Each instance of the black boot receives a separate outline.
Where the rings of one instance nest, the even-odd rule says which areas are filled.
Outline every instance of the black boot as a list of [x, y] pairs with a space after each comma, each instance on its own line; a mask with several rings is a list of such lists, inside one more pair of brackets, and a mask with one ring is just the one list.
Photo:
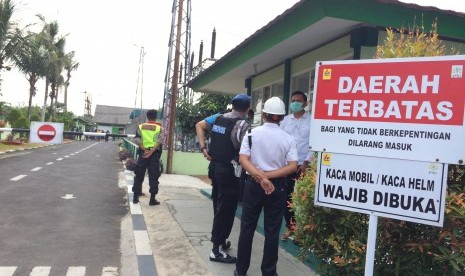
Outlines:
[[133, 196], [133, 203], [135, 204], [139, 203], [139, 196], [135, 194]]
[[153, 206], [154, 205], [158, 205], [161, 203], [155, 199], [155, 194], [151, 194], [150, 198], [149, 205]]

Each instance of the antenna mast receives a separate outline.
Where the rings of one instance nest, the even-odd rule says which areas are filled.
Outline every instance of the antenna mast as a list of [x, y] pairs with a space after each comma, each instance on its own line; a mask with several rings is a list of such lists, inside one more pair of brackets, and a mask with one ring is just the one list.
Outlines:
[[[91, 94], [89, 92], [85, 91], [84, 90], [85, 97], [84, 116], [86, 116], [90, 117], [91, 115], [91, 104], [92, 106], [91, 99]], [[86, 95], [89, 93], [89, 96]]]
[[191, 0], [173, 0], [172, 13], [172, 19], [170, 35], [168, 44], [169, 48], [167, 66], [165, 77], [164, 102], [163, 105], [163, 125], [164, 131], [163, 144], [168, 146], [167, 166], [166, 171], [170, 175], [172, 172], [172, 162], [174, 146], [176, 103], [178, 98], [183, 98], [188, 99], [190, 93], [186, 85], [190, 79], [191, 73], [190, 47], [191, 39], [191, 29], [190, 25], [191, 19]]
[[135, 97], [134, 106], [136, 110], [137, 108], [137, 100], [139, 89], [140, 91], [140, 107], [141, 113], [142, 115], [142, 111], [143, 105], [142, 107], [143, 99], [143, 93], [144, 69], [144, 58], [146, 53], [144, 48], [145, 47], [141, 46], [139, 57], [138, 73], [137, 77], [137, 81]]

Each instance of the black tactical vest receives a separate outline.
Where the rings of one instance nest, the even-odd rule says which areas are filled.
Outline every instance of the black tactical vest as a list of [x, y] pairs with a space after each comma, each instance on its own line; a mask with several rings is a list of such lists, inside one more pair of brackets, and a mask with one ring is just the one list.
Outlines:
[[209, 155], [211, 156], [214, 161], [221, 162], [229, 163], [238, 156], [239, 149], [235, 150], [231, 138], [231, 133], [237, 121], [242, 119], [240, 118], [225, 118], [222, 114], [216, 118], [214, 123], [210, 134], [211, 138], [211, 142], [209, 151]]

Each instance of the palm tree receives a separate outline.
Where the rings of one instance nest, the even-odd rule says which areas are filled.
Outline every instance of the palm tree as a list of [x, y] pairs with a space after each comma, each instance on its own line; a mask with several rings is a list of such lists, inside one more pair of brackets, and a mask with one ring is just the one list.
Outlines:
[[64, 83], [65, 90], [64, 93], [64, 108], [66, 112], [67, 110], [67, 102], [68, 88], [70, 84], [71, 72], [76, 70], [79, 66], [79, 62], [74, 61], [74, 56], [75, 52], [71, 51], [65, 55], [65, 64], [64, 68], [66, 71], [66, 79]]
[[[50, 107], [51, 105], [51, 116], [53, 116], [53, 102], [56, 97], [58, 88], [57, 83], [62, 70], [63, 70], [64, 64], [63, 59], [64, 55], [65, 37], [58, 37], [59, 26], [57, 21], [53, 21], [49, 23], [47, 23], [42, 15], [38, 15], [39, 19], [43, 22], [44, 26], [42, 32], [44, 34], [45, 40], [44, 46], [45, 46], [49, 54], [49, 61], [48, 69], [46, 73], [46, 80], [45, 89], [44, 104], [42, 110], [42, 121], [45, 121], [45, 112], [47, 104], [47, 96], [50, 96], [51, 100]], [[51, 89], [50, 94], [47, 92], [50, 84]]]
[[[9, 0], [0, 0], [0, 73], [5, 69], [10, 70], [12, 66], [5, 63], [11, 62], [15, 63], [17, 56], [16, 56], [18, 52], [21, 48], [23, 44], [22, 32], [17, 26], [16, 22], [12, 21], [12, 16], [15, 10], [15, 5]], [[1, 91], [1, 79], [0, 77], [0, 93]]]
[[27, 114], [27, 118], [30, 120], [31, 111], [32, 103], [32, 99], [36, 94], [37, 89], [36, 86], [36, 82], [41, 78], [46, 76], [47, 68], [49, 61], [49, 56], [47, 51], [44, 45], [43, 37], [42, 33], [30, 33], [26, 38], [27, 44], [26, 42], [27, 47], [24, 47], [22, 51], [19, 52], [18, 57], [17, 66], [18, 70], [24, 74], [30, 85], [29, 90], [29, 98]]
[[47, 77], [49, 79], [50, 87], [50, 92], [49, 96], [51, 100], [50, 103], [50, 116], [53, 117], [55, 113], [55, 108], [57, 100], [58, 94], [58, 90], [64, 83], [64, 79], [61, 73], [64, 68], [64, 53], [63, 49], [56, 49], [56, 52], [53, 52], [51, 63], [49, 65], [49, 71]]

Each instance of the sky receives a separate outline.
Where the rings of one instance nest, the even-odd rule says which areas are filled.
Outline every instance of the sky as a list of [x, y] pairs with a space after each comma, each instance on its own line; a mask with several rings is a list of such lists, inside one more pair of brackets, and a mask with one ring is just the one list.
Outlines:
[[[42, 14], [48, 22], [56, 20], [59, 25], [59, 34], [66, 37], [65, 52], [75, 51], [75, 60], [80, 63], [78, 69], [72, 73], [68, 90], [68, 109], [76, 115], [84, 115], [85, 95], [91, 95], [93, 115], [97, 104], [104, 105], [140, 108], [161, 108], [163, 103], [164, 83], [169, 50], [168, 45], [172, 16], [173, 0], [133, 0], [129, 1], [111, 0], [12, 0], [16, 5], [14, 20], [22, 27], [32, 23], [38, 32], [41, 25], [35, 14]], [[191, 0], [192, 11], [191, 18], [191, 51], [195, 51], [194, 66], [198, 61], [200, 41], [204, 41], [203, 58], [210, 57], [212, 30], [216, 28], [216, 39], [215, 58], [219, 59], [244, 40], [300, 0], [238, 0], [232, 1], [210, 0]], [[16, 70], [1, 72], [2, 84], [2, 95], [0, 101], [5, 101], [14, 106], [27, 106], [29, 86], [25, 76]], [[405, 2], [465, 12], [465, 6], [462, 0], [403, 0]], [[45, 82], [41, 79], [37, 84], [37, 93], [33, 100], [33, 105], [42, 106], [44, 98]], [[145, 50], [143, 73], [143, 84], [138, 83], [142, 77], [139, 73], [139, 66], [141, 47]], [[64, 91], [60, 92], [58, 102], [64, 102]]]

